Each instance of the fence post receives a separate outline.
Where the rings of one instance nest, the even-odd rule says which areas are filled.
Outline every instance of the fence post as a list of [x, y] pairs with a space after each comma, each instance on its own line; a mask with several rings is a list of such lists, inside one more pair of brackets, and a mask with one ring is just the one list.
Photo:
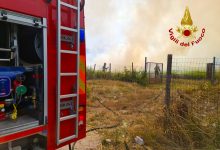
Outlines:
[[147, 73], [147, 57], [145, 57], [145, 73]]
[[162, 66], [161, 75], [161, 83], [163, 83], [163, 67], [164, 69], [163, 64], [162, 62]]
[[109, 65], [109, 72], [111, 72], [111, 62]]
[[93, 72], [94, 71], [96, 71], [96, 64], [94, 64]]
[[171, 92], [170, 94], [171, 90], [171, 86], [170, 88], [171, 84], [172, 72], [172, 54], [169, 54], [167, 58], [167, 67], [166, 82], [166, 87], [165, 100], [165, 104], [168, 109], [170, 104], [170, 100], [171, 96], [170, 98]]
[[103, 72], [107, 71], [106, 70], [106, 63], [104, 63], [102, 70], [103, 68]]
[[153, 63], [148, 63], [149, 65], [148, 78], [148, 83], [151, 84], [151, 79], [150, 81], [151, 77], [151, 64]]
[[213, 85], [215, 82], [215, 69], [216, 61], [216, 57], [213, 57], [212, 70], [212, 81], [211, 79]]
[[132, 61], [132, 75], [134, 71], [134, 66]]

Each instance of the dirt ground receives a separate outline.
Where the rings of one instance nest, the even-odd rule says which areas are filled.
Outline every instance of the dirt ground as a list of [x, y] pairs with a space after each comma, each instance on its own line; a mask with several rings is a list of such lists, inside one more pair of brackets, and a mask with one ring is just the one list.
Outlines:
[[[87, 133], [87, 137], [80, 141], [78, 141], [75, 147], [76, 150], [153, 150], [151, 149], [160, 150], [188, 149], [194, 149], [194, 147], [204, 147], [204, 149], [215, 149], [220, 147], [220, 135], [215, 133], [220, 133], [220, 125], [216, 124], [216, 120], [218, 120], [217, 106], [219, 98], [219, 86], [210, 86], [208, 82], [192, 81], [180, 80], [172, 85], [172, 100], [175, 100], [169, 113], [170, 113], [168, 117], [166, 116], [164, 104], [165, 92], [165, 84], [148, 85], [146, 88], [135, 83], [130, 83], [117, 81], [103, 80], [89, 80], [87, 83], [87, 130], [92, 131]], [[68, 147], [66, 147], [59, 150], [68, 150]]]
[[[73, 150], [95, 150], [100, 149], [101, 145], [101, 140], [99, 134], [96, 132], [91, 132], [89, 133], [88, 133], [86, 138], [77, 142], [75, 146], [75, 149]], [[64, 147], [59, 149], [60, 150], [69, 150], [69, 147], [67, 146]]]
[[[163, 109], [164, 85], [152, 85], [145, 87], [139, 85], [135, 83], [129, 83], [117, 81], [101, 80], [93, 80], [88, 82], [87, 92], [88, 94], [87, 100], [88, 104], [87, 113], [87, 117], [88, 129], [92, 129], [98, 127], [105, 128], [97, 131], [100, 137], [101, 149], [125, 149], [126, 145], [132, 149], [146, 149], [139, 145], [134, 142], [134, 138], [137, 136], [143, 137], [147, 135], [148, 136], [144, 130], [153, 128], [155, 120], [160, 114]], [[148, 129], [146, 128], [146, 124], [149, 125]], [[96, 149], [100, 149], [100, 146], [96, 148]], [[113, 128], [108, 128], [113, 126]]]
[[[141, 133], [145, 126], [144, 120], [148, 120], [149, 122], [153, 122], [155, 118], [161, 111], [163, 107], [157, 107], [163, 103], [162, 98], [164, 94], [162, 85], [153, 85], [149, 87], [145, 87], [138, 85], [135, 83], [129, 83], [117, 81], [101, 80], [93, 80], [87, 82], [87, 94], [88, 92], [87, 101], [87, 130], [92, 129], [98, 127], [104, 128], [104, 129], [94, 131], [88, 133], [86, 138], [78, 142], [75, 147], [76, 150], [96, 150], [107, 149], [105, 150], [114, 149], [125, 149], [125, 142], [134, 149], [142, 149], [144, 148], [133, 143], [135, 136], [142, 136]], [[106, 129], [105, 127], [115, 126], [113, 125], [118, 125], [117, 127]], [[66, 147], [59, 150], [68, 150], [68, 147]], [[108, 110], [109, 107], [112, 110]], [[140, 122], [137, 124], [134, 122]], [[108, 108], [103, 107], [107, 106]]]

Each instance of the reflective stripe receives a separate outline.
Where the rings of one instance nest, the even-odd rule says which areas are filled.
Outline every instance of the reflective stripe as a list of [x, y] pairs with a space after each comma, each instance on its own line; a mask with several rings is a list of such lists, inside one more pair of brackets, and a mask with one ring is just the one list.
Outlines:
[[80, 93], [83, 94], [85, 93], [86, 85], [85, 86], [86, 79], [85, 75], [86, 71], [85, 58], [85, 56], [80, 56], [80, 80], [79, 81]]
[[85, 93], [85, 81], [84, 83], [81, 79], [79, 83], [80, 87], [80, 91], [83, 93]]
[[85, 72], [86, 67], [85, 64], [85, 56], [80, 56], [80, 72], [81, 70], [84, 74]]

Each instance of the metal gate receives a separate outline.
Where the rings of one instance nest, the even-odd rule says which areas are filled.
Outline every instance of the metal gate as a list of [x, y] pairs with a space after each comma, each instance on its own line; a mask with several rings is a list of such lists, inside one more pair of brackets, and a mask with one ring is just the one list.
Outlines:
[[[166, 128], [165, 128], [167, 137], [168, 137], [178, 145], [183, 146], [187, 149], [206, 149], [206, 146], [210, 145], [214, 145], [219, 148], [220, 146], [220, 111], [219, 107], [220, 103], [220, 59], [215, 58], [173, 58], [172, 55], [168, 55], [167, 66], [165, 103], [166, 105]], [[214, 138], [206, 138], [207, 135]]]
[[147, 71], [148, 82], [149, 84], [158, 83], [162, 83], [163, 81], [163, 63], [152, 62], [148, 62], [146, 63]]

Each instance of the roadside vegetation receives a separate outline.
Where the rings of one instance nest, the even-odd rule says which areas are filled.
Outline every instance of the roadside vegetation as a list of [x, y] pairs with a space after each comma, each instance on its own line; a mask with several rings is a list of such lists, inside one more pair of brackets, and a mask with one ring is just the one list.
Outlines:
[[123, 71], [119, 72], [110, 72], [106, 71], [106, 72], [99, 70], [95, 71], [92, 69], [87, 68], [87, 80], [106, 79], [104, 80], [115, 80], [129, 82], [133, 82], [138, 83], [138, 84], [143, 86], [147, 86], [148, 81], [147, 80], [147, 76], [145, 72], [143, 71], [138, 71], [134, 70], [133, 72], [125, 68], [124, 69]]

